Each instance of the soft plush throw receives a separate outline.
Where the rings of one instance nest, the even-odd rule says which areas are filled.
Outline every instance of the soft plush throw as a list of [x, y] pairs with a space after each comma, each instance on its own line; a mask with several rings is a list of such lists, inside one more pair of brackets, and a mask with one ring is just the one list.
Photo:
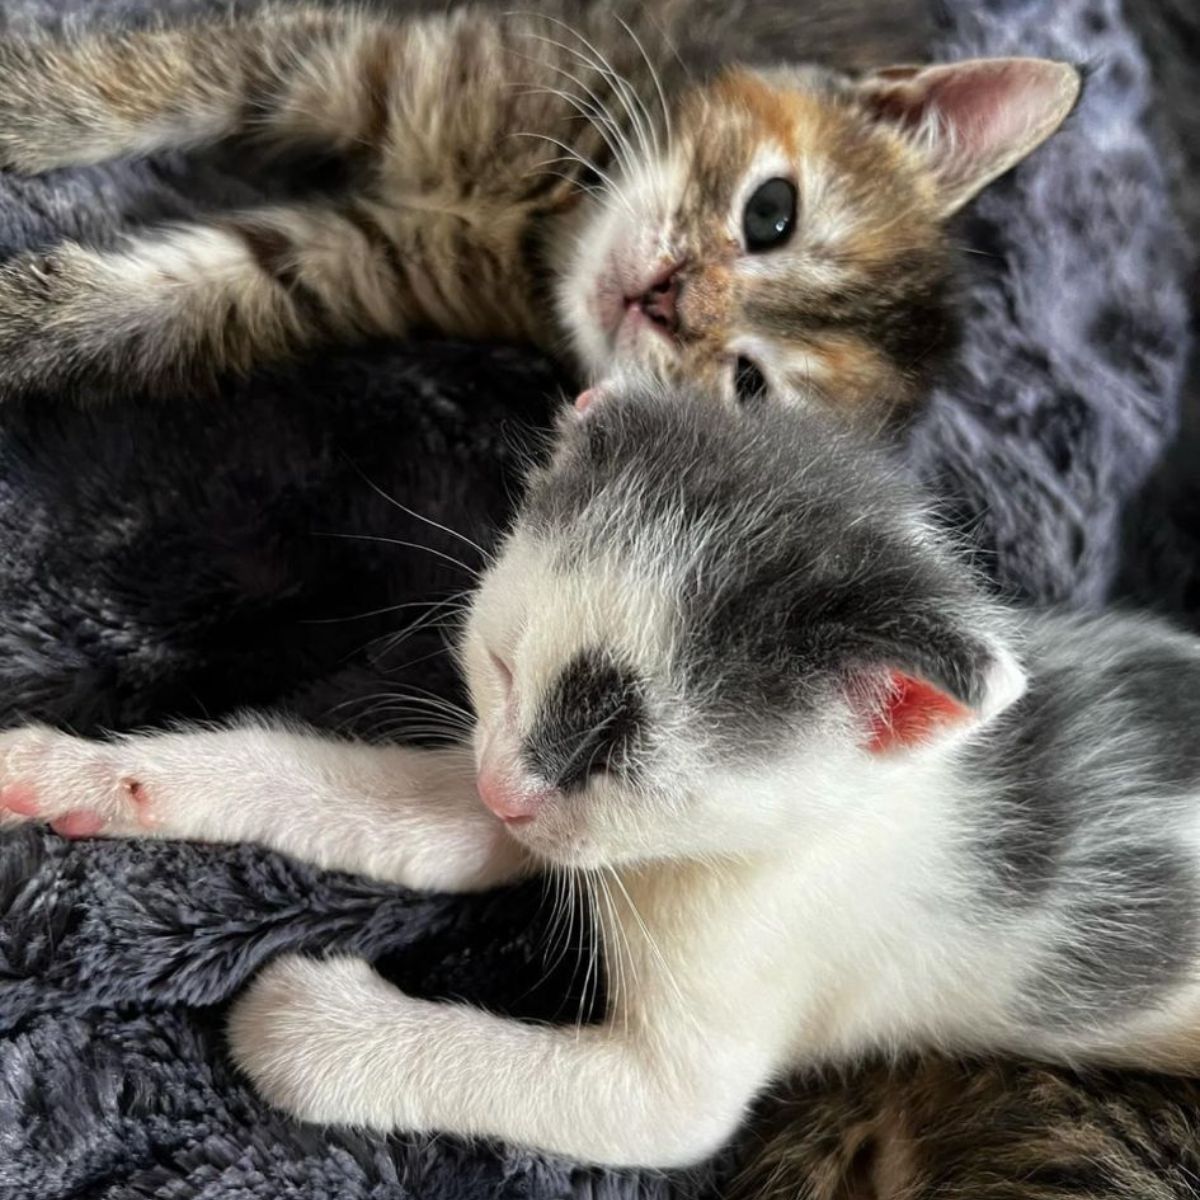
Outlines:
[[[551, 367], [520, 349], [432, 343], [347, 351], [231, 386], [217, 402], [0, 411], [0, 701], [6, 721], [49, 719], [86, 733], [263, 708], [374, 737], [430, 734], [417, 696], [456, 694], [448, 655], [454, 606], [429, 607], [467, 588], [477, 559], [469, 549], [389, 501], [485, 540], [511, 505], [520, 459], [560, 393]], [[687, 1176], [589, 1171], [503, 1147], [303, 1128], [266, 1109], [231, 1068], [222, 1040], [223, 1006], [265, 960], [284, 949], [352, 951], [378, 960], [403, 987], [530, 1016], [574, 1018], [573, 950], [547, 978], [546, 914], [538, 885], [469, 900], [412, 894], [311, 869], [249, 847], [77, 842], [30, 830], [0, 837], [0, 1200], [244, 1198], [248, 1200], [427, 1200], [720, 1194], [720, 1162]], [[1088, 605], [1103, 600], [1117, 571], [1120, 517], [1173, 433], [1189, 323], [1181, 283], [1186, 264], [1152, 127], [1147, 65], [1114, 0], [958, 0], [936, 6], [939, 57], [1026, 52], [1072, 58], [1091, 68], [1086, 97], [1065, 131], [980, 201], [964, 224], [967, 331], [962, 362], [910, 439], [912, 465], [944, 495], [951, 517], [974, 531], [998, 586], [1026, 599]], [[250, 199], [264, 184], [218, 159], [123, 164], [29, 180], [0, 177], [0, 252], [73, 235], [101, 240], [117, 226]], [[144, 0], [1, 0], [0, 26], [113, 15], [130, 20], [180, 5]]]

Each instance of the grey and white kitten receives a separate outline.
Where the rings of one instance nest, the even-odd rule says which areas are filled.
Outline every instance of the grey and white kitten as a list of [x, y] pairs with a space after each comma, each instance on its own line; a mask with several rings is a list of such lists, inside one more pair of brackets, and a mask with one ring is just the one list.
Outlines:
[[582, 1029], [540, 1027], [402, 994], [359, 960], [282, 957], [261, 973], [231, 1014], [232, 1054], [269, 1100], [303, 1120], [495, 1137], [598, 1163], [666, 1166], [694, 1162], [724, 1143], [764, 1085], [792, 1067], [923, 1048], [1186, 1070], [1200, 1066], [1200, 642], [1147, 619], [1016, 615], [988, 596], [893, 463], [812, 413], [769, 406], [739, 413], [710, 398], [633, 387], [610, 389], [564, 416], [548, 466], [533, 472], [517, 521], [474, 596], [461, 653], [478, 720], [472, 744], [439, 751], [353, 744], [263, 724], [90, 742], [38, 727], [0, 737], [0, 802], [14, 820], [45, 820], [65, 834], [253, 841], [307, 860], [419, 888], [470, 891], [552, 864], [595, 889], [612, 990], [605, 1021]]

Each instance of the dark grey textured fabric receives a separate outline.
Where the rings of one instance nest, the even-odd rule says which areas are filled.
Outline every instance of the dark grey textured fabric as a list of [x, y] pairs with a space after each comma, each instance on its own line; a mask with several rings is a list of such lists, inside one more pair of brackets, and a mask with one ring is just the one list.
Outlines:
[[1197, 63], [1200, 59], [1200, 7], [1189, 0], [1130, 1], [1126, 11], [1143, 38], [1160, 97], [1155, 124], [1167, 156], [1174, 196], [1187, 236], [1185, 251], [1187, 290], [1193, 301], [1191, 319], [1192, 351], [1182, 393], [1180, 435], [1126, 514], [1122, 539], [1121, 570], [1116, 594], [1122, 602], [1184, 617], [1194, 624], [1200, 623], [1200, 446], [1200, 355], [1196, 348], [1200, 324], [1200, 196], [1200, 107], [1196, 95]]
[[[410, 689], [455, 693], [438, 622], [396, 641], [425, 603], [467, 587], [470, 574], [421, 549], [340, 535], [386, 537], [475, 562], [467, 548], [396, 509], [370, 483], [427, 516], [483, 539], [508, 509], [526, 429], [542, 424], [558, 387], [548, 364], [514, 349], [433, 344], [334, 355], [233, 386], [217, 404], [0, 413], [0, 706], [6, 721], [42, 717], [88, 732], [190, 717], [220, 717], [243, 707], [284, 709], [325, 728], [402, 735], [387, 697]], [[475, 999], [501, 1011], [551, 1018], [574, 1015], [572, 952], [547, 979], [537, 886], [467, 900], [419, 896], [312, 870], [251, 848], [72, 843], [29, 830], [0, 842], [0, 1200], [243, 1198], [250, 1200], [657, 1197], [711, 1190], [717, 1166], [687, 1178], [581, 1170], [501, 1148], [303, 1129], [267, 1111], [230, 1069], [221, 1038], [222, 1007], [262, 962], [283, 948], [362, 952], [414, 993]], [[1146, 134], [1150, 97], [1144, 60], [1112, 0], [961, 0], [937, 6], [941, 55], [1019, 52], [1066, 54], [1093, 68], [1088, 94], [1068, 129], [984, 198], [963, 222], [968, 330], [962, 365], [913, 434], [912, 461], [945, 495], [952, 518], [975, 529], [999, 586], [1023, 597], [1092, 604], [1105, 594], [1117, 562], [1116, 520], [1173, 432], [1189, 322], [1181, 285], [1188, 259], [1168, 211], [1165, 171]], [[30, 181], [0, 178], [0, 252], [72, 234], [100, 238], [118, 222], [152, 220], [259, 194], [217, 161], [117, 165]], [[3, 22], [51, 21], [70, 11], [135, 17], [191, 0], [3, 0]]]
[[1167, 220], [1163, 167], [1145, 134], [1152, 94], [1145, 58], [1123, 23], [1119, 3], [1093, 0], [959, 0], [944, 7], [944, 53], [1042, 54], [1074, 60], [1090, 69], [1085, 98], [1073, 119], [1031, 162], [980, 198], [966, 219], [969, 321], [959, 377], [936, 392], [932, 411], [913, 441], [913, 462], [923, 477], [957, 499], [957, 514], [976, 529], [1002, 583], [1021, 598], [1092, 605], [1104, 600], [1116, 571], [1121, 507], [1148, 473], [1175, 424], [1176, 407], [1146, 400], [1152, 395], [1177, 397], [1186, 350], [1186, 312], [1179, 290], [1186, 250]]

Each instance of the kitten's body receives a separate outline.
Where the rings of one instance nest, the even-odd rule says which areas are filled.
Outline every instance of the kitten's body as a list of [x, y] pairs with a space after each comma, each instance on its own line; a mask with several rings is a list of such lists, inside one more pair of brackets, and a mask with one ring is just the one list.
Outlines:
[[[146, 387], [168, 391], [325, 344], [432, 331], [455, 335], [532, 340], [557, 351], [568, 345], [584, 373], [605, 374], [622, 361], [723, 390], [818, 396], [872, 420], [910, 408], [952, 340], [946, 217], [1041, 141], [1063, 120], [1078, 92], [1078, 74], [1065, 65], [1013, 59], [871, 75], [861, 81], [818, 68], [714, 69], [714, 47], [746, 45], [743, 19], [760, 32], [760, 62], [800, 43], [814, 57], [865, 66], [884, 49], [867, 35], [854, 56], [845, 47], [875, 19], [872, 4], [809, 3], [801, 12], [700, 0], [593, 6], [552, 2], [537, 15], [468, 9], [408, 18], [366, 12], [277, 8], [243, 19], [59, 41], [0, 41], [0, 165], [30, 172], [114, 156], [248, 138], [262, 153], [330, 152], [348, 162], [350, 184], [339, 197], [214, 216], [212, 222], [133, 234], [113, 253], [67, 244], [0, 269], [0, 392]], [[792, 225], [776, 244], [748, 246], [742, 213], [761, 185], [775, 177], [794, 187]]]
[[474, 751], [355, 746], [263, 727], [130, 738], [104, 745], [36, 729], [4, 735], [0, 805], [72, 833], [255, 841], [330, 866], [424, 888], [476, 889], [549, 862], [595, 891], [612, 988], [606, 1021], [580, 1030], [529, 1027], [466, 1008], [406, 998], [359, 962], [284, 960], [268, 968], [233, 1013], [233, 1054], [271, 1100], [309, 1120], [490, 1135], [598, 1162], [670, 1165], [697, 1160], [730, 1136], [755, 1093], [783, 1070], [923, 1047], [1193, 1070], [1200, 1066], [1200, 760], [1193, 734], [1200, 687], [1200, 642], [1152, 623], [1120, 618], [1013, 617], [984, 596], [889, 465], [800, 411], [740, 414], [699, 397], [607, 395], [565, 423], [552, 465], [534, 475], [515, 530], [477, 592], [462, 654], [478, 717]]
[[1194, 1200], [1200, 1175], [1200, 1084], [1193, 1079], [1110, 1071], [1077, 1073], [1065, 1068], [1029, 1063], [929, 1060], [789, 1082], [752, 1128], [735, 1181], [721, 1191], [726, 1200], [1076, 1200]]

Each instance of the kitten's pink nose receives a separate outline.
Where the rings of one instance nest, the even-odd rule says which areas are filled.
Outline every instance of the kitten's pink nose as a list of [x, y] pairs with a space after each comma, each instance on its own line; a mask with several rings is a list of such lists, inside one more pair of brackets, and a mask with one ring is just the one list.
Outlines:
[[657, 323], [672, 333], [676, 332], [678, 325], [677, 304], [680, 285], [679, 265], [675, 265], [653, 282], [640, 298], [639, 302], [643, 312]]
[[507, 824], [520, 824], [532, 820], [542, 806], [553, 794], [553, 789], [524, 786], [485, 766], [478, 773], [476, 782], [477, 790], [481, 800], [488, 809]]

